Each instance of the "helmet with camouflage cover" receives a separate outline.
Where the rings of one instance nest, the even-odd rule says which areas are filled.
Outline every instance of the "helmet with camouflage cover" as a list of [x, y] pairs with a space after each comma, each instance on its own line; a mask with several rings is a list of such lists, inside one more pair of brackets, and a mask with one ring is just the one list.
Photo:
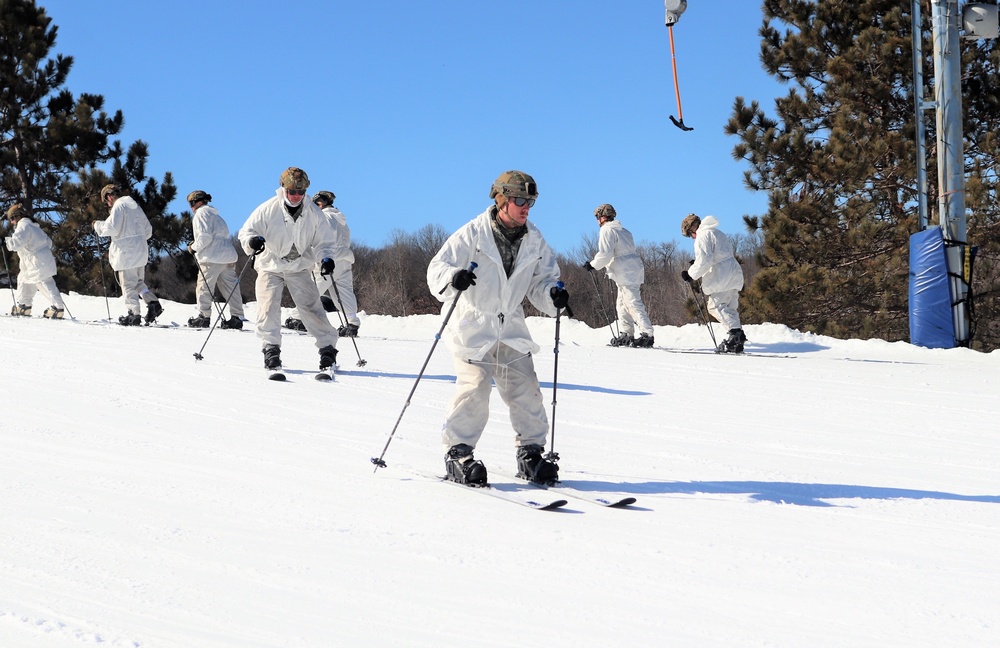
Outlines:
[[318, 205], [322, 202], [324, 206], [333, 206], [336, 197], [334, 193], [330, 191], [323, 190], [317, 192], [313, 197], [313, 202]]
[[101, 189], [100, 196], [102, 202], [106, 202], [108, 195], [113, 195], [119, 197], [122, 195], [122, 191], [119, 185], [111, 183], [106, 185]]
[[287, 189], [293, 189], [305, 191], [309, 187], [310, 183], [309, 179], [305, 171], [296, 167], [288, 167], [281, 175], [279, 179], [281, 187]]
[[531, 176], [523, 172], [515, 170], [510, 170], [501, 174], [492, 185], [489, 197], [495, 199], [498, 206], [504, 205], [509, 197], [518, 197], [534, 199], [538, 196], [537, 184]]
[[12, 221], [21, 218], [28, 217], [28, 211], [19, 203], [15, 203], [6, 211], [5, 218]]
[[202, 190], [196, 190], [187, 195], [187, 202], [191, 204], [199, 202], [209, 202], [212, 200], [212, 196], [206, 192]]
[[616, 219], [616, 211], [611, 204], [602, 204], [596, 208], [594, 213], [595, 217], [599, 218], [603, 217], [610, 221]]
[[681, 226], [682, 235], [685, 237], [690, 237], [699, 228], [701, 221], [700, 217], [692, 213], [683, 219]]

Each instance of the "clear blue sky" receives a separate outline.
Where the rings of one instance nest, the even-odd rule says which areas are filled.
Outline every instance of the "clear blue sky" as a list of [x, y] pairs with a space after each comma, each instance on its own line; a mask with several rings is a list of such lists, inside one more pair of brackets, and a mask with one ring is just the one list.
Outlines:
[[722, 134], [736, 96], [757, 100], [770, 112], [784, 89], [762, 71], [759, 61], [760, 3], [754, 0], [692, 0], [674, 31], [684, 122], [696, 130], [682, 133], [668, 119], [677, 113], [663, 0], [510, 0], [500, 3], [471, 0], [382, 0], [220, 1], [50, 0], [41, 2], [59, 29], [55, 51], [75, 57], [67, 85], [70, 91], [103, 94], [109, 109], [124, 111], [123, 145], [140, 138], [151, 145], [147, 172], [159, 181], [170, 170], [180, 191], [170, 210], [181, 213], [187, 192], [204, 188], [235, 233], [257, 205], [272, 196], [283, 168], [297, 165], [309, 173], [313, 190], [331, 189], [349, 220], [354, 240], [373, 246], [385, 244], [393, 228], [411, 232], [430, 222], [452, 231], [489, 206], [488, 187], [499, 173], [515, 167], [534, 175], [541, 195], [530, 216], [556, 251], [572, 254], [597, 227], [592, 212], [599, 203], [611, 202], [638, 242], [682, 241], [678, 224], [688, 212], [717, 215], [724, 230], [743, 232], [741, 215], [763, 213], [767, 196], [746, 190], [741, 177], [747, 166], [730, 156], [737, 139]]

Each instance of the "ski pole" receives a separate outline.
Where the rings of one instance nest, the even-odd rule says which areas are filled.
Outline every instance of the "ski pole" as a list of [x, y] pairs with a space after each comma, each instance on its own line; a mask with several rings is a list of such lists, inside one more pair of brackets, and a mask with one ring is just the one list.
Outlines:
[[109, 322], [111, 322], [111, 317], [109, 301], [107, 290], [107, 285], [104, 270], [104, 256], [99, 244], [97, 248], [99, 259], [99, 265], [101, 273], [103, 294], [105, 298], [107, 313]]
[[14, 288], [10, 280], [10, 272], [6, 254], [6, 244], [0, 239], [0, 249], [3, 253], [3, 258], [8, 286], [11, 292], [13, 305], [12, 312], [13, 313], [17, 306], [17, 299], [14, 290]]
[[607, 309], [605, 307], [599, 286], [594, 271], [588, 271], [591, 275], [596, 293], [598, 297], [602, 312], [604, 313], [609, 329], [612, 334], [613, 340], [618, 338], [619, 334], [615, 330], [610, 319]]
[[[458, 301], [461, 296], [463, 291], [458, 291], [450, 306], [438, 331], [435, 336], [432, 346], [409, 393], [395, 425], [390, 433], [384, 448], [381, 454], [378, 458], [372, 457], [371, 461], [375, 466], [374, 472], [377, 472], [378, 468], [387, 466], [383, 459], [390, 444], [416, 389], [440, 339], [442, 334], [456, 307]], [[471, 262], [468, 270], [471, 272], [479, 265], [475, 262]]]
[[[252, 256], [247, 260], [238, 276], [237, 282], [227, 297], [226, 301], [227, 305], [233, 294], [240, 288], [243, 275], [248, 267], [253, 267], [256, 256], [262, 251], [257, 249]], [[223, 316], [223, 308], [220, 304], [219, 309], [219, 313], [199, 351], [194, 353], [195, 360], [203, 360], [202, 352], [207, 344], [209, 339]]]
[[676, 59], [674, 47], [673, 24], [668, 24], [668, 28], [672, 65], [675, 91], [678, 108], [678, 115], [679, 119], [675, 119], [671, 114], [670, 119], [672, 123], [683, 131], [691, 131], [694, 127], [688, 127], [684, 125], [681, 103], [681, 98], [677, 73]]
[[[556, 412], [558, 379], [558, 370], [559, 348], [561, 315], [564, 309], [557, 309], [555, 323], [554, 356], [553, 383], [552, 415], [550, 439], [550, 451], [546, 454], [546, 458], [553, 462], [558, 462], [559, 456], [555, 451]], [[560, 280], [557, 284], [558, 289], [563, 289], [564, 283]]]
[[687, 282], [692, 292], [694, 300], [698, 308], [698, 312], [700, 315], [702, 320], [706, 325], [712, 341], [714, 350], [718, 351], [718, 347], [712, 326], [709, 320], [701, 302], [698, 297], [693, 285], [691, 282]]
[[[340, 308], [338, 315], [341, 319], [345, 327], [349, 326], [346, 316], [346, 312], [336, 283], [331, 272], [330, 280]], [[354, 336], [349, 336], [355, 349], [358, 359], [357, 366], [362, 367], [366, 365], [367, 361], [361, 358], [359, 350]]]

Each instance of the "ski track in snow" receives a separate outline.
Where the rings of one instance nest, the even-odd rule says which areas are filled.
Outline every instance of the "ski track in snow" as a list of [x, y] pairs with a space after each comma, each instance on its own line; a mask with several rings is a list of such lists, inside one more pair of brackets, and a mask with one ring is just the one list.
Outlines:
[[[441, 323], [437, 316], [363, 316], [358, 350], [369, 364], [359, 369], [353, 345], [340, 339], [339, 371], [332, 385], [312, 380], [319, 357], [311, 336], [285, 335], [281, 360], [290, 372], [288, 384], [266, 381], [258, 339], [251, 333], [215, 329], [196, 362], [209, 330], [83, 326], [82, 320], [107, 318], [104, 299], [68, 295], [68, 307], [80, 322], [0, 317], [5, 382], [0, 456], [0, 647], [131, 646], [184, 648], [471, 645], [500, 648], [530, 643], [558, 648], [612, 646], [1000, 646], [1000, 458], [998, 436], [1000, 353], [919, 349], [903, 343], [825, 339], [771, 324], [747, 327], [750, 351], [795, 355], [791, 358], [738, 358], [607, 347], [608, 331], [562, 320], [554, 448], [561, 456], [561, 477], [580, 490], [628, 493], [639, 501], [623, 511], [572, 499], [558, 511], [535, 511], [419, 478], [401, 467], [443, 472], [440, 427], [455, 381], [449, 350], [439, 344], [384, 456], [389, 467], [375, 471], [369, 459], [381, 453]], [[509, 414], [494, 394], [489, 424], [475, 454], [489, 465], [515, 471]], [[554, 319], [528, 320], [541, 351], [534, 358], [551, 414]], [[709, 348], [705, 327], [655, 327], [660, 347]], [[185, 321], [191, 306], [165, 302], [170, 321]]]

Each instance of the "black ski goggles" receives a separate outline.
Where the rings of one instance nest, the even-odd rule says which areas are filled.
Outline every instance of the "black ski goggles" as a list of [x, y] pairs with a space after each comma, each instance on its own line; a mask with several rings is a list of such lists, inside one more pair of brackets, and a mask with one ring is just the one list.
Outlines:
[[522, 207], [526, 206], [530, 208], [535, 204], [535, 198], [514, 197], [510, 199], [513, 204], [518, 207]]

